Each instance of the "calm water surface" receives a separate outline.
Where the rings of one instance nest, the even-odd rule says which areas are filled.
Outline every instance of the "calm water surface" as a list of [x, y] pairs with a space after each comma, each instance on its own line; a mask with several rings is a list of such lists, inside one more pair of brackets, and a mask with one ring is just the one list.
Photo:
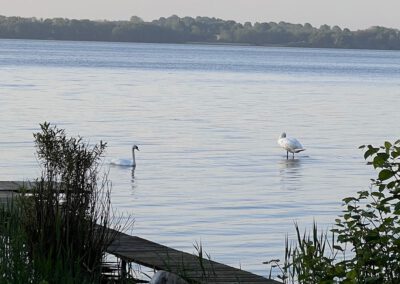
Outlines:
[[[130, 168], [110, 167], [105, 161], [105, 167], [113, 184], [113, 204], [119, 211], [133, 214], [136, 221], [131, 233], [192, 253], [194, 242], [200, 242], [213, 259], [263, 275], [267, 274], [263, 261], [283, 256], [285, 234], [294, 235], [294, 221], [307, 228], [314, 220], [327, 229], [341, 210], [341, 198], [367, 188], [375, 173], [365, 165], [358, 145], [400, 138], [400, 52], [380, 51], [185, 45], [65, 42], [10, 40], [0, 40], [0, 180], [31, 179], [41, 174], [34, 153], [32, 133], [38, 130], [39, 122], [52, 121], [72, 135], [80, 134], [93, 142], [108, 141], [107, 159], [122, 157], [129, 158], [132, 143], [140, 145], [133, 179]], [[276, 140], [282, 131], [301, 140], [307, 150], [293, 160], [286, 161], [286, 153], [277, 147]]]

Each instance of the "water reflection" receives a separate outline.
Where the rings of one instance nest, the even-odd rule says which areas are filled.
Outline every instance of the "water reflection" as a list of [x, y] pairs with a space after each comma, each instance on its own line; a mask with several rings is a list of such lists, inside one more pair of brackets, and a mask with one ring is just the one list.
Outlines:
[[302, 159], [298, 158], [299, 159], [283, 159], [279, 161], [280, 167], [282, 169], [288, 169], [299, 168], [301, 167], [301, 163]]
[[135, 167], [132, 167], [131, 174], [131, 184], [132, 190], [134, 190], [136, 186], [135, 181]]
[[283, 189], [290, 190], [295, 190], [299, 188], [303, 174], [302, 176], [302, 168], [303, 160], [301, 159], [283, 159], [279, 161], [279, 170], [281, 181], [281, 186]]

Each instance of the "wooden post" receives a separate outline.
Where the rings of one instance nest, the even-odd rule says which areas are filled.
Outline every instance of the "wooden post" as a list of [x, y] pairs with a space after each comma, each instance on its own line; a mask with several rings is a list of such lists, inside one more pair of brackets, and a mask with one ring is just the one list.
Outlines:
[[121, 258], [121, 273], [122, 279], [125, 279], [127, 275], [127, 264], [125, 260], [126, 259]]

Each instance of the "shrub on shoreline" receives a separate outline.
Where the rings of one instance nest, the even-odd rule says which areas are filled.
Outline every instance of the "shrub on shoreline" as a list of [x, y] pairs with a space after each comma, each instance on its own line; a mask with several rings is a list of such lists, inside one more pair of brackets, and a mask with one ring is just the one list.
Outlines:
[[367, 164], [373, 166], [378, 172], [378, 177], [372, 180], [370, 190], [357, 191], [357, 195], [343, 198], [344, 206], [343, 214], [335, 220], [335, 226], [331, 231], [332, 237], [328, 239], [328, 233], [319, 233], [315, 224], [311, 233], [302, 235], [296, 224], [297, 244], [291, 244], [286, 240], [285, 260], [281, 266], [278, 259], [266, 263], [279, 268], [281, 273], [278, 277], [286, 283], [360, 283], [393, 284], [400, 283], [400, 146], [400, 139], [394, 143], [385, 142], [383, 146], [377, 147], [371, 145], [359, 147], [365, 150], [364, 158], [367, 160]]
[[106, 146], [104, 142], [91, 146], [80, 138], [66, 137], [65, 131], [47, 123], [42, 123], [40, 132], [34, 134], [37, 156], [41, 166], [42, 174], [32, 185], [32, 190], [24, 191], [0, 211], [0, 274], [0, 283], [100, 283], [102, 276], [102, 265], [105, 259], [106, 249], [112, 240], [116, 231], [107, 229], [123, 230], [127, 226], [131, 224], [129, 219], [122, 226], [122, 219], [115, 215], [111, 207], [110, 194], [111, 188], [106, 175], [100, 176], [101, 162]]

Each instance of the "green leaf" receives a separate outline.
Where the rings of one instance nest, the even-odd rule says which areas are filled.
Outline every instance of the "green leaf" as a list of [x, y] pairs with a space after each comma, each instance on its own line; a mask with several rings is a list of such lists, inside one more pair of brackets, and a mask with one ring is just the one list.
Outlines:
[[390, 156], [389, 155], [388, 153], [378, 153], [377, 156], [386, 161], [388, 160]]
[[357, 272], [354, 270], [352, 270], [346, 273], [346, 277], [350, 280], [355, 280], [357, 276]]
[[344, 251], [342, 247], [338, 245], [334, 245], [333, 248], [340, 251]]
[[394, 176], [395, 173], [393, 171], [386, 169], [382, 169], [384, 170], [380, 171], [378, 176], [380, 181], [386, 180]]
[[365, 211], [360, 214], [364, 217], [371, 219], [376, 217], [376, 216], [373, 212]]
[[369, 196], [369, 191], [360, 191], [356, 192], [358, 193], [360, 198], [367, 197]]
[[349, 202], [357, 200], [356, 198], [352, 197], [346, 197], [348, 198], [344, 198], [343, 201], [344, 203], [348, 204]]
[[384, 143], [385, 148], [388, 150], [392, 147], [392, 144], [390, 142], [386, 141]]
[[369, 147], [369, 148], [364, 154], [364, 158], [366, 159], [374, 154], [379, 151], [379, 148], [377, 148]]
[[391, 152], [392, 159], [393, 157], [394, 159], [400, 156], [400, 151], [394, 152], [395, 151]]
[[373, 165], [375, 169], [378, 168], [382, 167], [385, 163], [385, 160], [378, 156], [376, 156], [373, 161], [372, 165]]
[[365, 237], [366, 241], [368, 242], [372, 241], [380, 239], [379, 238], [379, 233], [376, 231], [369, 231], [367, 235]]
[[351, 215], [349, 214], [344, 214], [343, 218], [347, 221], [347, 220], [351, 218]]
[[379, 192], [372, 192], [371, 195], [374, 196], [378, 197], [379, 198], [384, 198], [385, 196], [383, 193]]

